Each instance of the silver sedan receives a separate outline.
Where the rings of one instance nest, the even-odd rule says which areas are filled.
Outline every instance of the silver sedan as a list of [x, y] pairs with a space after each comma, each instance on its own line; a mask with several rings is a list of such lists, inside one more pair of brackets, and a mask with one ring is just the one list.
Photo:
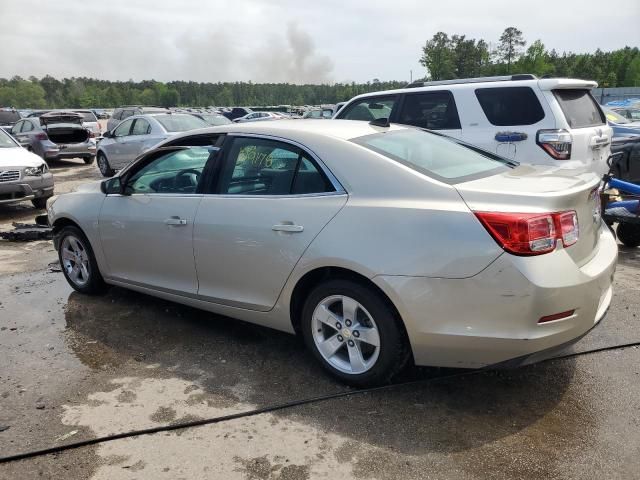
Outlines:
[[137, 115], [131, 116], [121, 122], [111, 131], [105, 132], [104, 137], [98, 145], [96, 154], [98, 166], [103, 176], [110, 177], [130, 163], [139, 155], [164, 140], [179, 133], [209, 126], [205, 121], [190, 114], [176, 114], [169, 112], [165, 113]]
[[266, 122], [209, 128], [172, 137], [112, 178], [61, 196], [49, 204], [48, 212], [65, 277], [75, 290], [92, 294], [111, 284], [303, 336], [310, 350], [329, 372], [348, 383], [359, 386], [387, 382], [411, 361], [419, 365], [478, 368], [508, 362], [511, 366], [533, 362], [580, 338], [602, 319], [612, 298], [612, 279], [617, 259], [617, 243], [600, 217], [597, 177], [590, 173], [518, 165], [448, 138], [410, 127], [372, 125], [364, 122], [304, 120], [293, 122]]

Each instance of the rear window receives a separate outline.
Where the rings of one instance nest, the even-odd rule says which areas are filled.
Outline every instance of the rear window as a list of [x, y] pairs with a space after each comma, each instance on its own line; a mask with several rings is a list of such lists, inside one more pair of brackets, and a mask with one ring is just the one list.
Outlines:
[[179, 132], [206, 127], [210, 126], [206, 122], [192, 115], [168, 114], [163, 115], [155, 115], [154, 117], [163, 127], [168, 132]]
[[600, 109], [588, 90], [582, 89], [558, 89], [553, 91], [555, 97], [559, 103], [567, 121], [570, 127], [575, 128], [580, 128], [601, 125], [605, 124], [605, 119]]
[[12, 124], [20, 120], [21, 120], [21, 118], [20, 114], [16, 111], [0, 111], [0, 124], [6, 125], [7, 124]]
[[97, 118], [93, 112], [92, 112], [78, 111], [80, 112], [75, 112], [81, 114], [83, 117], [83, 122], [97, 122]]
[[213, 126], [224, 125], [232, 123], [229, 119], [221, 115], [207, 114], [200, 114], [200, 117], [208, 124]]
[[352, 141], [435, 179], [448, 183], [457, 183], [494, 174], [507, 169], [510, 164], [507, 160], [475, 149], [470, 148], [449, 138], [417, 129], [406, 129], [374, 134], [354, 139]]
[[508, 126], [531, 125], [536, 123], [543, 119], [545, 115], [541, 105], [536, 95], [530, 87], [500, 87], [496, 88], [481, 88], [474, 90], [481, 107], [490, 123], [496, 126]]
[[457, 129], [461, 128], [457, 109], [451, 92], [447, 91], [437, 91], [433, 92], [425, 92], [413, 94], [407, 94], [404, 99], [402, 110], [399, 120], [399, 123], [435, 130]]

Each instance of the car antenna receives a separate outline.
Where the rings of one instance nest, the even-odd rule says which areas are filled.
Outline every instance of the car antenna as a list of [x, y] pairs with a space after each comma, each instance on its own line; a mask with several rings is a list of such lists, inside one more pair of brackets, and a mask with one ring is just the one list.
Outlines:
[[391, 126], [391, 124], [388, 117], [382, 117], [380, 118], [369, 121], [370, 125], [387, 128]]

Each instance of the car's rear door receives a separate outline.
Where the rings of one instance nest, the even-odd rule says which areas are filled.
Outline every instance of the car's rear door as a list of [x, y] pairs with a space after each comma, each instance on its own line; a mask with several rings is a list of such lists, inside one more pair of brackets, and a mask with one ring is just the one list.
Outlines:
[[104, 147], [106, 153], [111, 167], [117, 170], [121, 169], [129, 163], [127, 152], [127, 141], [131, 133], [131, 129], [133, 124], [133, 119], [128, 119], [119, 124], [113, 131], [112, 136], [113, 134], [112, 142]]
[[462, 134], [462, 128], [455, 100], [451, 92], [447, 90], [439, 90], [437, 91], [426, 91], [411, 93], [407, 93], [403, 95], [398, 113], [394, 121], [398, 123], [439, 131], [441, 133], [456, 138], [461, 138]]
[[204, 197], [198, 209], [194, 231], [194, 252], [199, 282], [198, 296], [205, 300], [226, 305], [266, 312], [273, 307], [289, 275], [309, 244], [346, 202], [347, 195], [316, 158], [299, 146], [283, 140], [256, 136], [244, 136], [228, 135], [224, 144], [224, 154], [215, 188]]
[[110, 194], [106, 196], [98, 220], [102, 247], [108, 264], [109, 278], [134, 285], [156, 289], [172, 293], [192, 295], [197, 292], [197, 280], [194, 261], [192, 240], [195, 215], [202, 196], [196, 186], [213, 151], [206, 147], [174, 147], [151, 154], [123, 175], [122, 180], [125, 185], [124, 194]]

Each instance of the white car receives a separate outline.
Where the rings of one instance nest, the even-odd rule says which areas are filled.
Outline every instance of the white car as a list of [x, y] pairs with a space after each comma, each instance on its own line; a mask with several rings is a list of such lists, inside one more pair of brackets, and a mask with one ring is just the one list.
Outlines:
[[414, 82], [408, 88], [363, 94], [353, 98], [336, 114], [335, 119], [346, 119], [406, 124], [437, 131], [521, 163], [557, 166], [565, 168], [586, 168], [601, 175], [607, 172], [607, 160], [610, 155], [612, 132], [600, 107], [589, 93], [598, 83], [584, 80], [557, 78], [539, 79], [531, 74], [491, 77], [429, 82]]
[[590, 172], [574, 173], [546, 167], [521, 166], [424, 130], [399, 126], [381, 127], [354, 121], [303, 120], [233, 124], [184, 133], [165, 141], [111, 179], [89, 185], [49, 203], [48, 215], [65, 277], [73, 288], [86, 294], [101, 290], [106, 282], [239, 319], [301, 335], [318, 360], [341, 380], [357, 385], [386, 382], [411, 360], [420, 365], [477, 368], [508, 361], [515, 365], [532, 362], [581, 337], [602, 320], [612, 298], [612, 278], [617, 259], [617, 243], [601, 219], [598, 193], [599, 177]]
[[45, 161], [40, 157], [24, 148], [6, 132], [0, 128], [0, 205], [17, 203], [30, 200], [35, 208], [45, 208], [47, 199], [53, 195], [54, 189], [54, 180]]

